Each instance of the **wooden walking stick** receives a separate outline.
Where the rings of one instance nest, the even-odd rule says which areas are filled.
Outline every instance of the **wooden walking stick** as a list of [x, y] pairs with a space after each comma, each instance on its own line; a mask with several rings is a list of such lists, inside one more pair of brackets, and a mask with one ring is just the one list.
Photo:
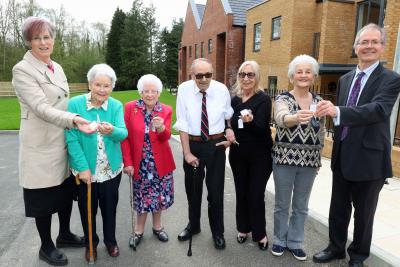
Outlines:
[[[90, 265], [94, 264], [93, 246], [92, 231], [92, 216], [91, 197], [91, 183], [88, 183], [87, 186], [87, 198], [88, 224], [88, 229], [89, 249], [89, 263]], [[79, 175], [76, 175], [75, 180], [77, 185], [80, 185], [80, 182]]]
[[133, 187], [132, 176], [128, 175], [129, 182], [130, 188], [130, 195], [131, 217], [132, 229], [131, 236], [129, 240], [129, 246], [133, 248], [134, 251], [136, 251], [135, 232], [135, 224], [134, 205], [134, 192]]
[[89, 264], [94, 264], [93, 246], [92, 231], [92, 216], [91, 197], [91, 183], [88, 183], [87, 186], [87, 201], [88, 219], [88, 229], [89, 247]]

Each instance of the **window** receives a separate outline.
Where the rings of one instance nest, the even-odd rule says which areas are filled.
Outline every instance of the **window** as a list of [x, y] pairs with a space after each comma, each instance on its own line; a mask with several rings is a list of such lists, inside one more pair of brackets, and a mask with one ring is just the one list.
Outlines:
[[386, 2], [385, 0], [364, 0], [366, 1], [362, 1], [358, 2], [357, 8], [356, 33], [364, 26], [369, 23], [374, 23], [383, 26], [383, 24]]
[[195, 45], [195, 59], [199, 58], [198, 57], [198, 47], [196, 43]]
[[261, 43], [261, 23], [256, 23], [258, 24], [254, 24], [254, 28], [253, 45], [253, 51], [255, 52], [260, 51]]
[[272, 98], [274, 98], [277, 92], [276, 93], [277, 89], [277, 76], [268, 76], [268, 88], [267, 88], [269, 96]]
[[321, 36], [320, 32], [316, 32], [318, 33], [314, 33], [313, 38], [313, 51], [312, 56], [316, 59], [320, 58], [319, 57], [320, 41], [320, 34]]
[[212, 53], [212, 48], [213, 50], [212, 43], [212, 39], [209, 39], [208, 42], [208, 52], [209, 54]]
[[204, 42], [201, 42], [201, 58], [204, 58]]
[[192, 57], [192, 46], [189, 46], [189, 57]]
[[281, 29], [281, 16], [273, 18], [272, 19], [272, 25], [271, 36], [271, 40], [273, 40], [280, 39]]

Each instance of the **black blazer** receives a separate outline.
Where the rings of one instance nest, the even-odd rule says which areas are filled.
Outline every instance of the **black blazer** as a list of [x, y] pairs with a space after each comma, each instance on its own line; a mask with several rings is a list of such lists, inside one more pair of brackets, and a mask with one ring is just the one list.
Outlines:
[[[381, 62], [370, 76], [361, 93], [357, 106], [350, 107], [346, 107], [346, 103], [352, 81], [355, 74], [354, 70], [342, 76], [339, 80], [337, 95], [337, 104], [340, 110], [340, 125], [335, 127], [334, 132], [334, 140], [332, 154], [331, 169], [334, 170], [335, 164], [339, 164], [344, 177], [348, 180], [353, 181], [365, 181], [392, 177], [391, 154], [392, 147], [390, 137], [390, 117], [392, 109], [400, 90], [400, 75], [384, 68]], [[350, 126], [347, 137], [341, 142], [340, 139], [343, 126]], [[338, 157], [340, 152], [340, 162], [337, 162]]]

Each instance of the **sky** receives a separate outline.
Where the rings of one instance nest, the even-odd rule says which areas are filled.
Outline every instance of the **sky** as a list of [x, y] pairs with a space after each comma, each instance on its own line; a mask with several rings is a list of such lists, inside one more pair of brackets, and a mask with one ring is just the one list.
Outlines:
[[[110, 27], [111, 21], [114, 13], [117, 7], [121, 8], [124, 12], [128, 12], [132, 6], [133, 0], [54, 0], [33, 0], [39, 5], [45, 8], [59, 9], [62, 4], [69, 15], [79, 21], [85, 21], [89, 23], [101, 22], [104, 23]], [[142, 0], [145, 6], [149, 6], [152, 2], [156, 8], [156, 12], [155, 16], [158, 23], [160, 24], [161, 28], [166, 27], [170, 28], [173, 19], [185, 18], [188, 0]], [[198, 4], [205, 4], [206, 0], [194, 0]]]

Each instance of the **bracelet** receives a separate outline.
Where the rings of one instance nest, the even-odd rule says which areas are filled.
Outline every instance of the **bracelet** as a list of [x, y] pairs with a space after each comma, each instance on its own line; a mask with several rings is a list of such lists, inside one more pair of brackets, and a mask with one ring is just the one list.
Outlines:
[[229, 129], [233, 130], [231, 126], [226, 126], [224, 130], [225, 132], [228, 128]]

